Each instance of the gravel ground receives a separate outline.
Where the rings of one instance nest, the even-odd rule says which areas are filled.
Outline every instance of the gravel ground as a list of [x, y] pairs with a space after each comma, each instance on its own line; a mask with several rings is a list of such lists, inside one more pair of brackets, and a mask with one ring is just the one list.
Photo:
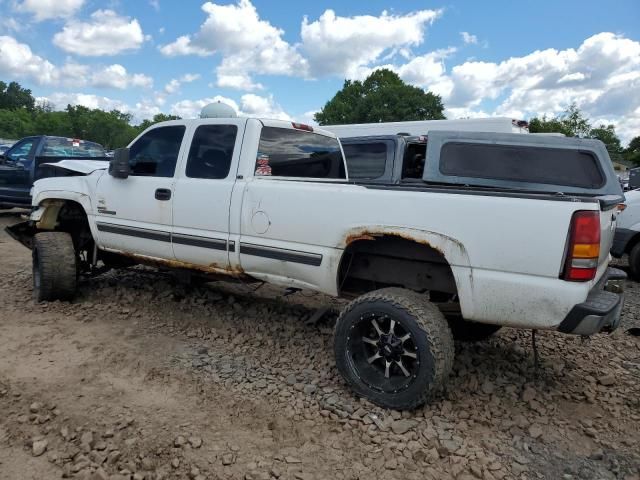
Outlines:
[[[628, 281], [624, 319], [618, 332], [586, 339], [539, 331], [540, 366], [534, 370], [530, 332], [505, 329], [487, 342], [457, 345], [454, 369], [446, 391], [431, 404], [413, 412], [386, 411], [352, 395], [338, 374], [333, 359], [331, 318], [319, 325], [306, 325], [318, 307], [340, 303], [305, 291], [284, 297], [283, 290], [222, 282], [187, 288], [168, 275], [141, 268], [107, 274], [83, 283], [79, 297], [72, 303], [35, 304], [31, 297], [30, 252], [1, 232], [0, 243], [0, 479], [80, 478], [93, 480], [152, 479], [465, 479], [640, 479], [640, 338], [625, 332], [639, 324], [640, 286]], [[0, 228], [19, 220], [15, 213], [0, 212]]]

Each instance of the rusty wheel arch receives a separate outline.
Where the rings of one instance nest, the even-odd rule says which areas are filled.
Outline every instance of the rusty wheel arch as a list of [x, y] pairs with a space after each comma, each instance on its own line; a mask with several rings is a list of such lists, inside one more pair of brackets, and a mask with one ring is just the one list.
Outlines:
[[417, 291], [434, 291], [452, 295], [457, 293], [456, 282], [444, 248], [405, 229], [369, 229], [363, 228], [349, 233], [344, 240], [344, 249], [339, 265], [337, 279], [337, 289], [340, 296], [350, 297], [380, 288], [395, 286]]

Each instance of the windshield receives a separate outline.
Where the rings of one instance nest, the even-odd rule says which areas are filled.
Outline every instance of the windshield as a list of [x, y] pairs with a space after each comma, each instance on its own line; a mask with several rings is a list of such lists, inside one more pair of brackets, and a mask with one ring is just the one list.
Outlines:
[[100, 145], [96, 143], [77, 139], [54, 137], [48, 137], [45, 140], [41, 156], [50, 157], [62, 157], [69, 158], [78, 157], [101, 158], [106, 156], [104, 148]]

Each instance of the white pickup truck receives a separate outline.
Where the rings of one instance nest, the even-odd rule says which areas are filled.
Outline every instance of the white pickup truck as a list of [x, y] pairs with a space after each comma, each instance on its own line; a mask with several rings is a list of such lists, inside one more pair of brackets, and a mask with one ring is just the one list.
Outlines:
[[[455, 337], [478, 340], [504, 326], [528, 329], [551, 329], [585, 336], [618, 327], [623, 295], [610, 286], [625, 274], [608, 267], [618, 204], [625, 201], [604, 145], [598, 141], [504, 133], [432, 132], [418, 153], [408, 149], [405, 157], [384, 153], [391, 177], [385, 182], [350, 181], [339, 142], [334, 134], [297, 123], [249, 118], [220, 118], [164, 122], [150, 127], [106, 164], [86, 162], [56, 164], [66, 175], [35, 182], [30, 220], [8, 228], [12, 236], [33, 250], [33, 287], [36, 300], [72, 299], [79, 277], [137, 263], [182, 270], [214, 279], [223, 277], [265, 282], [353, 299], [337, 320], [334, 349], [338, 369], [356, 393], [386, 407], [404, 409], [419, 406], [443, 385], [452, 369]], [[401, 168], [407, 160], [423, 168]]]

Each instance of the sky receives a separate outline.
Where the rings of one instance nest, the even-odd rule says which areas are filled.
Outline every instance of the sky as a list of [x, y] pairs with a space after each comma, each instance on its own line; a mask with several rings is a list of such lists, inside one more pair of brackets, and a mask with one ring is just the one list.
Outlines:
[[0, 81], [17, 81], [60, 110], [70, 103], [111, 110], [115, 108], [132, 114], [136, 123], [160, 112], [195, 118], [203, 106], [217, 99], [231, 104], [240, 114], [312, 122], [313, 115], [341, 88], [345, 79], [363, 79], [378, 67], [395, 70], [405, 82], [441, 95], [447, 118], [506, 116], [520, 119], [561, 113], [574, 101], [595, 124], [614, 124], [624, 143], [640, 133], [640, 0], [539, 0], [534, 2], [455, 0], [415, 0], [321, 1], [317, 2], [260, 0], [213, 1], [181, 0], [0, 0]]

